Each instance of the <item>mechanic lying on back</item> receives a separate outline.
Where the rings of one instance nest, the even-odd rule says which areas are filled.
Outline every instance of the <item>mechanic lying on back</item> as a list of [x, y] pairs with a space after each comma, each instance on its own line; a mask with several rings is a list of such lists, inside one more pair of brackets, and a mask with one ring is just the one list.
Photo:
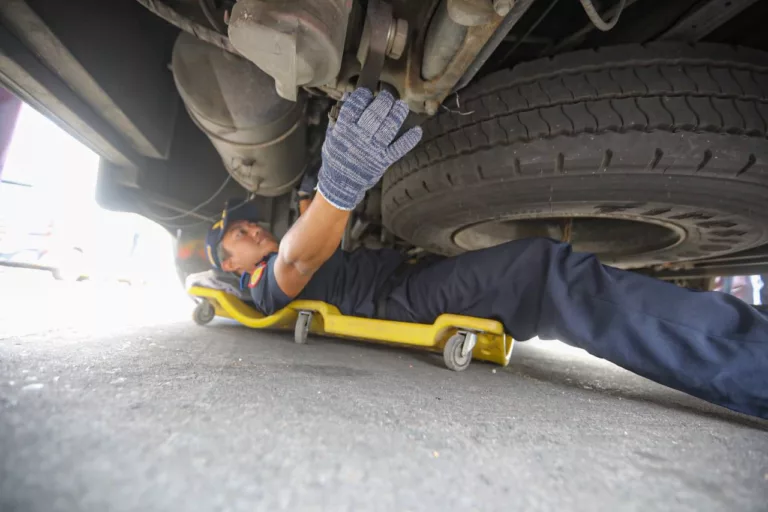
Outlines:
[[635, 273], [601, 265], [594, 255], [572, 252], [570, 245], [543, 238], [517, 241], [448, 258], [408, 266], [398, 251], [360, 249], [349, 254], [338, 249], [351, 211], [390, 166], [418, 144], [422, 133], [417, 127], [395, 139], [408, 113], [408, 107], [384, 91], [374, 99], [368, 89], [358, 89], [348, 97], [335, 124], [329, 127], [323, 149], [317, 196], [280, 242], [257, 224], [250, 203], [233, 205], [211, 229], [206, 245], [213, 264], [226, 271], [250, 275], [251, 294], [258, 309], [270, 315], [296, 298], [322, 301], [336, 306], [343, 314], [431, 324], [440, 314], [451, 313], [499, 320], [514, 338], [522, 340], [537, 337], [560, 340], [662, 384], [743, 413], [768, 418], [768, 318], [754, 308], [729, 295], [713, 292], [696, 292]]

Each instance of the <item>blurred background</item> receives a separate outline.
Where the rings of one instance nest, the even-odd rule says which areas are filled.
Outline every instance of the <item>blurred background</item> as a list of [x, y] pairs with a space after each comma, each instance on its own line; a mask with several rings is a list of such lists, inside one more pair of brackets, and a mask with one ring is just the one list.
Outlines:
[[94, 200], [98, 162], [98, 156], [51, 121], [29, 106], [13, 101], [15, 106], [6, 102], [1, 113], [5, 130], [12, 129], [11, 141], [1, 161], [0, 190], [0, 335], [17, 335], [46, 328], [87, 325], [92, 328], [138, 322], [145, 323], [191, 312], [193, 304], [184, 291], [175, 269], [174, 256], [176, 249], [173, 235], [158, 225], [140, 215], [106, 211]]

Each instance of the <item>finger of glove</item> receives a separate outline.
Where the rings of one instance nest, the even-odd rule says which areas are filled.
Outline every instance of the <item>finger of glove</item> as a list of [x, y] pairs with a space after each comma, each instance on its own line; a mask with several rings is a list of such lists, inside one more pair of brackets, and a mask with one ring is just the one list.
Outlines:
[[405, 102], [398, 100], [393, 105], [389, 113], [382, 122], [380, 127], [374, 135], [374, 140], [386, 146], [390, 145], [396, 137], [398, 132], [407, 118], [409, 112], [409, 108]]
[[387, 156], [393, 164], [394, 163], [410, 151], [418, 144], [422, 137], [422, 128], [418, 126], [410, 129], [388, 147], [387, 152]]
[[357, 124], [372, 136], [379, 128], [384, 120], [388, 115], [394, 103], [394, 97], [386, 90], [381, 92], [365, 110], [360, 117]]
[[366, 88], [358, 88], [352, 93], [343, 97], [343, 105], [340, 110], [337, 123], [351, 124], [357, 123], [363, 113], [373, 100], [373, 95], [371, 91]]

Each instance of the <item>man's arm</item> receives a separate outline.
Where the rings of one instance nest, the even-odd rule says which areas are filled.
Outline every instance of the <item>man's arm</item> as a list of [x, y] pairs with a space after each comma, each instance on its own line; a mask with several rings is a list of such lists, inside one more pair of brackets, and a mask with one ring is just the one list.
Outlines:
[[301, 215], [281, 241], [275, 267], [275, 277], [280, 288], [287, 296], [292, 298], [298, 295], [314, 274], [333, 254], [340, 243], [351, 212], [338, 209], [331, 204], [319, 193], [311, 202], [305, 214]]
[[281, 242], [274, 268], [277, 284], [288, 297], [294, 298], [302, 291], [313, 275], [332, 255], [340, 244], [350, 213], [365, 196], [366, 191], [377, 183], [387, 168], [416, 146], [421, 137], [421, 129], [417, 126], [395, 140], [397, 134], [408, 114], [408, 107], [404, 102], [396, 100], [385, 90], [375, 99], [368, 89], [358, 89], [346, 98], [337, 122], [328, 128], [322, 151], [322, 164], [319, 174], [318, 193], [306, 211], [290, 229]]
[[312, 202], [312, 198], [308, 197], [304, 198], [299, 199], [299, 216], [303, 216], [307, 211]]

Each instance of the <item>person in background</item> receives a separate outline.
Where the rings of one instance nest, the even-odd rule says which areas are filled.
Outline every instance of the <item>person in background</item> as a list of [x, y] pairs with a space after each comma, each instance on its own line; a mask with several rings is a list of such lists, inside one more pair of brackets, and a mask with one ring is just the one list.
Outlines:
[[754, 289], [752, 281], [749, 276], [721, 276], [715, 278], [713, 290], [729, 294], [740, 299], [749, 304], [754, 304]]

